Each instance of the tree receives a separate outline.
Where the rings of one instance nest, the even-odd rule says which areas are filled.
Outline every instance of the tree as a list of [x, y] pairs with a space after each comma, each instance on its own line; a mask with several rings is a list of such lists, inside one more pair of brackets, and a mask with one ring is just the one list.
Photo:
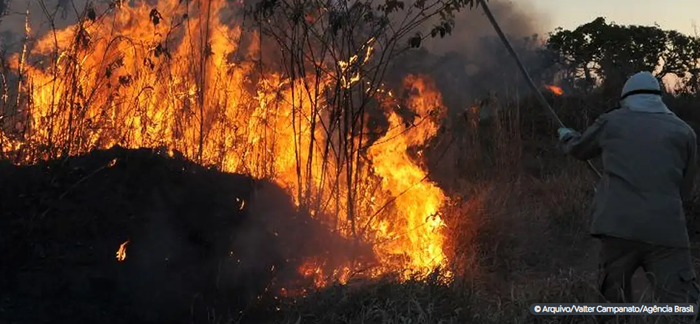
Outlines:
[[555, 61], [562, 69], [564, 79], [587, 92], [600, 85], [606, 90], [611, 90], [620, 86], [628, 76], [638, 71], [652, 71], [660, 80], [671, 74], [683, 79], [690, 73], [696, 73], [700, 63], [700, 39], [671, 30], [663, 30], [657, 26], [625, 26], [606, 22], [604, 18], [600, 17], [573, 30], [558, 29], [551, 33], [545, 47], [552, 52]]
[[[371, 167], [363, 162], [363, 155], [375, 138], [365, 133], [367, 115], [382, 111], [371, 107], [377, 107], [384, 90], [385, 75], [390, 61], [411, 48], [418, 48], [426, 37], [446, 37], [454, 27], [453, 12], [476, 5], [476, 0], [419, 0], [411, 1], [381, 0], [330, 1], [326, 0], [263, 0], [248, 9], [248, 14], [254, 21], [253, 29], [260, 32], [260, 43], [271, 42], [276, 51], [265, 51], [267, 59], [261, 58], [268, 69], [282, 73], [291, 80], [292, 105], [303, 108], [293, 110], [297, 181], [295, 197], [302, 209], [322, 210], [327, 197], [322, 197], [324, 183], [312, 183], [318, 179], [331, 179], [335, 186], [342, 185], [346, 210], [330, 211], [336, 215], [344, 214], [353, 236], [360, 236], [361, 228], [356, 224], [355, 215], [363, 201], [367, 201], [357, 184], [362, 180], [364, 169]], [[321, 151], [322, 161], [314, 161], [316, 150]], [[325, 134], [321, 144], [315, 134], [319, 131]], [[432, 27], [422, 31], [424, 25], [432, 22]], [[321, 168], [314, 168], [315, 164], [322, 164]]]

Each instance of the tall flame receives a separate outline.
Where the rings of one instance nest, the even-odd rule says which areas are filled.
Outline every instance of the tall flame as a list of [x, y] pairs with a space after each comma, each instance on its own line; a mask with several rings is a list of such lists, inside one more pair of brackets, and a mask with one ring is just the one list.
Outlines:
[[[13, 58], [13, 69], [22, 71], [25, 78], [21, 91], [27, 95], [22, 104], [26, 109], [6, 120], [0, 136], [3, 153], [38, 152], [22, 155], [22, 162], [28, 163], [64, 154], [73, 155], [118, 144], [127, 147], [166, 147], [168, 152], [179, 151], [188, 158], [205, 165], [218, 165], [223, 171], [245, 173], [257, 178], [270, 178], [288, 191], [298, 206], [306, 205], [311, 214], [337, 229], [343, 235], [371, 243], [380, 264], [371, 275], [401, 270], [404, 279], [410, 274], [426, 274], [434, 268], [447, 265], [440, 212], [445, 196], [439, 187], [428, 180], [422, 157], [411, 157], [410, 149], [423, 146], [435, 135], [439, 127], [436, 118], [444, 109], [440, 95], [428, 78], [413, 76], [406, 77], [404, 86], [415, 90], [408, 100], [408, 106], [417, 116], [413, 126], [406, 126], [397, 113], [387, 110], [390, 130], [370, 148], [359, 165], [349, 166], [341, 158], [328, 158], [328, 152], [339, 150], [339, 130], [330, 131], [322, 126], [331, 124], [326, 91], [310, 97], [302, 83], [319, 81], [318, 89], [332, 88], [334, 76], [307, 76], [293, 80], [277, 72], [261, 73], [253, 59], [231, 60], [231, 56], [256, 57], [260, 45], [253, 41], [246, 47], [239, 46], [245, 33], [241, 26], [220, 22], [227, 5], [225, 0], [212, 0], [210, 8], [195, 1], [159, 0], [156, 9], [143, 0], [132, 7], [112, 7], [99, 19], [84, 21], [41, 38], [34, 44], [33, 55], [42, 57], [42, 64], [23, 64], [24, 53]], [[373, 50], [372, 38], [357, 53], [338, 63], [343, 88], [359, 85], [363, 77], [357, 68], [367, 62]], [[321, 269], [323, 262], [315, 259], [306, 262], [300, 269], [301, 274], [314, 277], [318, 287], [331, 280], [345, 281], [357, 265], [349, 262], [330, 271]], [[117, 257], [126, 256], [126, 241], [120, 248]], [[319, 148], [320, 143], [330, 143], [332, 150]], [[19, 129], [27, 130], [20, 137], [13, 132]], [[238, 200], [242, 210], [246, 202]], [[348, 179], [358, 183], [349, 186]], [[363, 142], [352, 143], [358, 148]]]
[[445, 265], [446, 258], [442, 248], [445, 241], [440, 228], [446, 225], [438, 214], [446, 197], [441, 189], [427, 179], [425, 168], [415, 163], [409, 155], [409, 148], [422, 146], [437, 133], [439, 127], [434, 116], [444, 114], [444, 109], [441, 96], [431, 81], [414, 76], [408, 76], [404, 81], [404, 85], [417, 93], [409, 99], [408, 105], [416, 115], [413, 125], [407, 126], [395, 112], [388, 113], [390, 131], [375, 145], [370, 148], [369, 152], [375, 172], [382, 178], [382, 186], [394, 199], [394, 208], [389, 215], [378, 223], [381, 235], [386, 241], [376, 246], [378, 255], [387, 257], [401, 255], [405, 252], [409, 252], [410, 258], [407, 262], [407, 269], [426, 274], [436, 266]]

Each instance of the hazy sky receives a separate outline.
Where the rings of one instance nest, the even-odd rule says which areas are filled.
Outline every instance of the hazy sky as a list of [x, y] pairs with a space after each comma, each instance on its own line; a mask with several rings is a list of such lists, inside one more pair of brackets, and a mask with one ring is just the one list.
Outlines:
[[[664, 1], [640, 0], [511, 0], [519, 6], [534, 6], [528, 11], [541, 13], [547, 18], [540, 20], [539, 25], [547, 31], [559, 26], [570, 29], [591, 21], [596, 17], [603, 16], [609, 21], [613, 21], [619, 24], [651, 25], [657, 23], [664, 29], [674, 29], [689, 34], [694, 34], [694, 24], [700, 24], [700, 0], [668, 0]], [[697, 31], [700, 35], [700, 25]]]

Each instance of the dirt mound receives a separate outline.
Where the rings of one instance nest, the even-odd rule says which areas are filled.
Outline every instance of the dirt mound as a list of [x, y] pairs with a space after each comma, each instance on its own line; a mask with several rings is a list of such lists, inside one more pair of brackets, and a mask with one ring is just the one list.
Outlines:
[[[252, 320], [249, 310], [289, 283], [306, 284], [295, 271], [306, 257], [346, 253], [351, 247], [346, 241], [332, 235], [310, 217], [297, 212], [289, 198], [279, 187], [264, 181], [256, 181], [246, 176], [221, 173], [164, 153], [146, 149], [132, 150], [115, 148], [78, 157], [21, 167], [5, 163], [0, 164], [0, 273], [0, 317], [10, 322], [35, 323], [45, 322], [157, 323], [210, 322], [213, 315]], [[117, 260], [116, 252], [125, 241], [126, 257], [122, 262]]]

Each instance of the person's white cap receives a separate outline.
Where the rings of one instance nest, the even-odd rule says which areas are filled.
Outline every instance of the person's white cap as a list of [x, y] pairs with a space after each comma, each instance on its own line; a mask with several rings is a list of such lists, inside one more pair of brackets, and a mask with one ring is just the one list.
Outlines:
[[623, 99], [631, 95], [638, 94], [655, 94], [660, 95], [662, 94], [661, 90], [660, 85], [657, 79], [652, 73], [644, 71], [645, 72], [639, 72], [630, 77], [625, 84], [622, 90], [621, 99]]

